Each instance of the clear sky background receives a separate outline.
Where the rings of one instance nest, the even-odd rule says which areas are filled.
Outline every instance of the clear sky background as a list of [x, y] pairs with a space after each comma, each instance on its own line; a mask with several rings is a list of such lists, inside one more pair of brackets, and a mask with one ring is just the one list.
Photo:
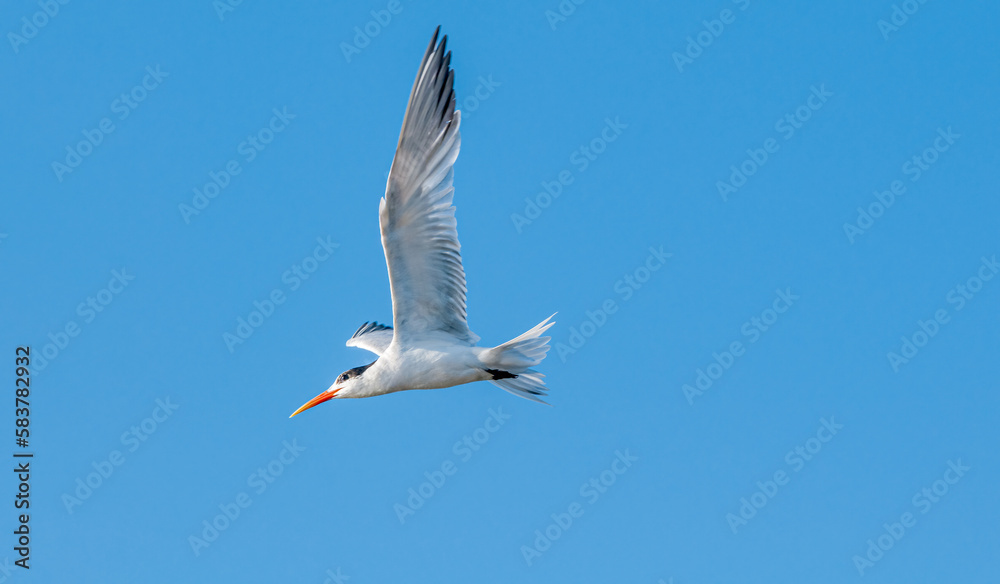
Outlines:
[[[213, 2], [66, 4], [48, 18], [35, 0], [15, 0], [1, 15], [0, 294], [6, 452], [30, 452], [30, 571], [15, 567], [16, 473], [0, 480], [1, 582], [674, 582], [994, 582], [998, 571], [997, 331], [1000, 300], [997, 179], [999, 7], [950, 2], [604, 2], [244, 2], [221, 16]], [[389, 295], [376, 213], [416, 67], [437, 24], [448, 34], [463, 118], [455, 200], [468, 284], [469, 323], [485, 345], [499, 345], [558, 310], [552, 350], [543, 365], [553, 408], [519, 399], [487, 384], [326, 403], [289, 421], [288, 414], [370, 356], [343, 343], [366, 320], [392, 321]], [[30, 446], [15, 447], [15, 347], [31, 346]], [[257, 325], [241, 344], [226, 339], [248, 317]], [[538, 194], [561, 174], [567, 183], [555, 200]], [[225, 187], [199, 204], [212, 172]], [[264, 303], [276, 289], [284, 302], [269, 311]]]

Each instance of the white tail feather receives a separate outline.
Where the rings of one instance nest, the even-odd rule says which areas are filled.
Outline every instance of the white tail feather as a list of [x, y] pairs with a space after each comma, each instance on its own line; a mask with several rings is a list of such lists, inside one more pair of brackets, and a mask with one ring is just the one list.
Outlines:
[[556, 323], [551, 321], [555, 313], [531, 329], [519, 336], [503, 344], [488, 350], [482, 354], [481, 359], [488, 368], [500, 370], [516, 375], [516, 377], [491, 380], [493, 384], [517, 396], [541, 403], [546, 403], [538, 396], [546, 396], [547, 388], [543, 382], [544, 375], [532, 369], [542, 362], [550, 348], [548, 343], [552, 337], [541, 335]]
[[494, 385], [514, 395], [540, 403], [548, 405], [541, 397], [547, 396], [547, 388], [542, 379], [545, 375], [529, 369], [523, 373], [518, 374], [516, 378], [508, 378], [489, 381]]

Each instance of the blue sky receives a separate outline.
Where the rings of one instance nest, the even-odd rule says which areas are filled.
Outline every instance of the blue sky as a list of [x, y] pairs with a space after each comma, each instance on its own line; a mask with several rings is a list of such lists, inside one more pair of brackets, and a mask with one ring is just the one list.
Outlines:
[[[30, 469], [30, 571], [17, 567], [14, 535], [6, 535], [0, 582], [673, 582], [992, 582], [997, 572], [997, 455], [998, 242], [996, 6], [937, 2], [639, 2], [393, 2], [215, 3], [203, 1], [108, 6], [16, 0], [3, 10], [0, 169], [0, 328], [8, 371], [7, 425], [14, 434], [15, 347], [31, 346], [30, 441]], [[416, 68], [436, 25], [449, 35], [463, 120], [455, 199], [467, 279], [470, 325], [486, 345], [499, 345], [558, 310], [552, 350], [544, 364], [553, 408], [518, 399], [487, 384], [324, 404], [289, 421], [289, 413], [370, 356], [343, 343], [366, 320], [392, 321], [376, 213]], [[3, 483], [11, 506], [20, 480], [9, 472]], [[18, 527], [13, 505], [0, 518], [7, 534]]]

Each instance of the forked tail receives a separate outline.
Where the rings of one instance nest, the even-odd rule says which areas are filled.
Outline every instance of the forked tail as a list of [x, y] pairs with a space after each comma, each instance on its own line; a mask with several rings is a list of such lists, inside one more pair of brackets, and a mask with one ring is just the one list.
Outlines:
[[554, 314], [521, 335], [503, 344], [486, 351], [481, 355], [481, 359], [493, 376], [491, 383], [513, 394], [536, 402], [545, 403], [539, 396], [546, 396], [547, 388], [543, 382], [544, 375], [532, 369], [542, 362], [550, 348], [548, 344], [551, 338], [542, 334], [556, 323], [550, 322]]

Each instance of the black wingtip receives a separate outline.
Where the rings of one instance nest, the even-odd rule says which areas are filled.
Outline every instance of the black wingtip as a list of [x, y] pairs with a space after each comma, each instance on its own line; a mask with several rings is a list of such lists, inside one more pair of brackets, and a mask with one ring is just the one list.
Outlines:
[[437, 44], [437, 40], [439, 35], [440, 24], [436, 29], [425, 53], [425, 60], [428, 55], [433, 53]]
[[388, 330], [392, 330], [391, 326], [384, 325], [380, 324], [376, 321], [367, 321], [359, 327], [351, 337], [353, 339], [375, 331]]

